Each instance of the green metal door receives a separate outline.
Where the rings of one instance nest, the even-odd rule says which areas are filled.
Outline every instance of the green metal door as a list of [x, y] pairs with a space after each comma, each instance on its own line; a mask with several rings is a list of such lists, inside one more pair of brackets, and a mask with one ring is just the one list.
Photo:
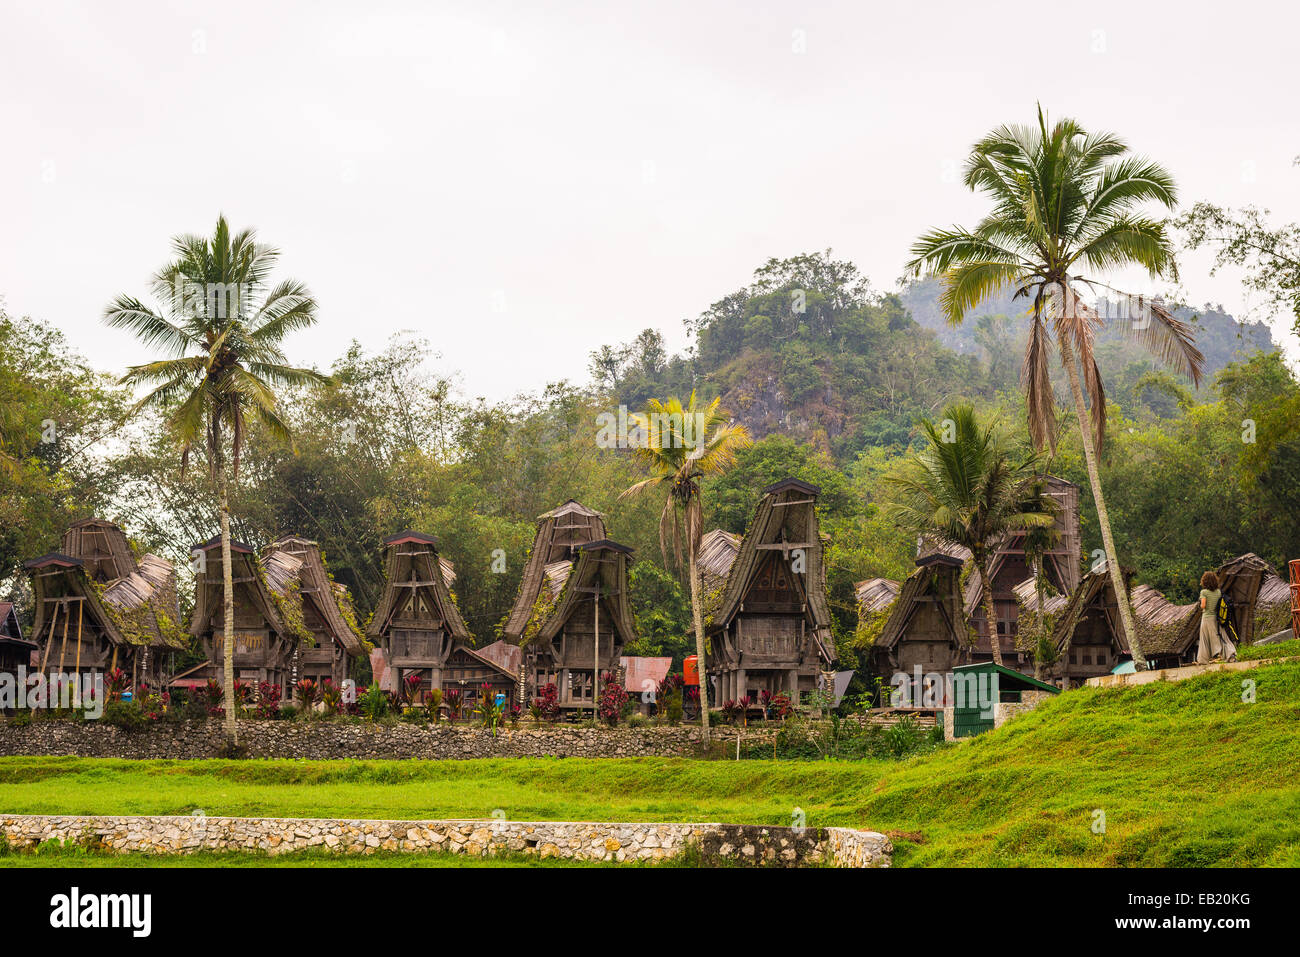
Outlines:
[[959, 738], [973, 736], [993, 729], [994, 725], [992, 717], [983, 717], [980, 708], [954, 708], [953, 731], [954, 738]]

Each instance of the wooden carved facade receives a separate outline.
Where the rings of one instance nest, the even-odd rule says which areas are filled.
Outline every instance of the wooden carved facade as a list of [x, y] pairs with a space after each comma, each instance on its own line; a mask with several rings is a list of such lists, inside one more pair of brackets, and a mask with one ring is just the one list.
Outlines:
[[[256, 690], [263, 682], [280, 687], [284, 701], [291, 700], [296, 682], [304, 677], [319, 681], [329, 677], [338, 684], [347, 676], [350, 659], [362, 652], [362, 638], [351, 622], [351, 609], [346, 589], [330, 581], [316, 543], [289, 535], [270, 545], [260, 558], [247, 544], [231, 541], [234, 636], [233, 662], [236, 679]], [[224, 668], [224, 590], [220, 537], [216, 537], [194, 548], [203, 557], [196, 575], [195, 605], [189, 632], [201, 641], [208, 662], [182, 676], [189, 682], [202, 679], [222, 680]]]
[[[917, 569], [898, 589], [896, 597], [888, 606], [887, 618], [869, 653], [872, 671], [905, 694], [908, 706], [919, 707], [927, 700], [933, 708], [945, 706], [946, 680], [934, 676], [946, 676], [956, 665], [970, 663], [972, 650], [964, 612], [960, 582], [963, 563], [959, 558], [937, 552], [917, 559]], [[908, 685], [904, 688], [898, 675], [904, 675]]]
[[705, 593], [706, 623], [712, 646], [708, 672], [717, 702], [747, 697], [756, 702], [761, 692], [786, 693], [796, 702], [802, 693], [815, 690], [835, 658], [825, 580], [824, 548], [815, 507], [820, 488], [791, 477], [766, 488], [749, 529], [743, 537], [720, 531], [709, 532], [701, 546], [701, 567]]
[[571, 499], [559, 507], [540, 516], [538, 528], [514, 605], [503, 628], [506, 640], [523, 648], [523, 696], [529, 700], [548, 684], [555, 684], [560, 707], [568, 712], [595, 706], [602, 674], [617, 674], [624, 647], [637, 637], [628, 596], [627, 573], [631, 549], [607, 538], [603, 515]]
[[13, 602], [0, 602], [0, 673], [16, 674], [19, 667], [30, 669], [32, 665], [32, 654], [38, 647], [36, 643], [24, 637]]
[[30, 637], [39, 647], [40, 669], [46, 673], [87, 674], [121, 668], [136, 682], [158, 682], [168, 673], [174, 651], [184, 649], [186, 641], [177, 624], [178, 613], [174, 566], [160, 557], [147, 553], [138, 563], [122, 529], [110, 522], [93, 518], [74, 523], [64, 535], [62, 550], [24, 563], [32, 578], [36, 614]]
[[410, 674], [419, 676], [421, 695], [433, 688], [448, 690], [464, 685], [467, 672], [485, 665], [464, 660], [467, 655], [457, 655], [457, 648], [469, 648], [474, 641], [449, 591], [456, 575], [452, 564], [439, 554], [435, 536], [408, 530], [384, 539], [386, 585], [367, 632], [382, 654], [384, 676], [380, 685], [395, 692]]
[[[1031, 557], [1026, 553], [1024, 532], [1015, 532], [1004, 537], [994, 549], [989, 561], [997, 636], [1004, 665], [1027, 672], [1032, 672], [1032, 650], [1020, 636], [1020, 618], [1024, 585], [1032, 588], [1035, 575]], [[1080, 574], [1079, 487], [1068, 481], [1054, 476], [1045, 476], [1044, 491], [1055, 503], [1055, 541], [1042, 555], [1042, 574], [1049, 596], [1069, 596], [1079, 586]], [[962, 593], [963, 613], [974, 634], [974, 645], [970, 648], [969, 663], [992, 662], [993, 652], [984, 601], [983, 579], [979, 571], [971, 566], [966, 571]], [[941, 553], [958, 560], [965, 566], [974, 563], [969, 549], [946, 542], [923, 542], [918, 550], [920, 557]]]

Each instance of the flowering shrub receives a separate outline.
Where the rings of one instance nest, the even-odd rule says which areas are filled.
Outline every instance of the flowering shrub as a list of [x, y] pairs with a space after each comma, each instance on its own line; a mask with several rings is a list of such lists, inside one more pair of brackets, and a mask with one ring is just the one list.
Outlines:
[[479, 703], [474, 713], [478, 715], [483, 727], [495, 733], [505, 710], [504, 702], [498, 703], [495, 691], [489, 683], [485, 682], [479, 688]]
[[453, 723], [460, 717], [464, 702], [463, 692], [456, 690], [451, 690], [446, 692], [444, 699], [448, 707], [449, 719]]
[[357, 695], [357, 710], [366, 717], [372, 720], [384, 717], [388, 714], [393, 703], [388, 693], [383, 690], [378, 684], [373, 684]]
[[539, 688], [539, 694], [532, 701], [529, 708], [530, 714], [538, 723], [543, 720], [553, 721], [559, 716], [558, 689], [554, 683], [549, 683]]
[[602, 676], [603, 684], [598, 706], [599, 717], [612, 727], [617, 725], [629, 697], [622, 684], [614, 674], [607, 673]]
[[260, 682], [259, 687], [259, 694], [256, 711], [258, 718], [268, 719], [277, 717], [279, 713], [282, 690], [278, 683]]
[[793, 708], [790, 696], [786, 692], [781, 692], [772, 697], [770, 706], [772, 711], [778, 719], [784, 720], [793, 713]]
[[107, 698], [110, 701], [120, 701], [123, 694], [129, 685], [129, 678], [121, 668], [115, 668], [105, 673]]
[[522, 714], [522, 708], [520, 704], [516, 702], [509, 705], [506, 711], [506, 717], [509, 721], [512, 729], [517, 729], [520, 718]]
[[342, 708], [342, 689], [337, 686], [331, 678], [325, 678], [320, 689], [321, 700], [325, 707], [326, 712], [332, 714], [340, 712]]
[[310, 679], [302, 679], [295, 685], [297, 700], [304, 711], [309, 711], [318, 699], [320, 695], [320, 690], [314, 681]]
[[223, 708], [224, 690], [220, 683], [213, 679], [208, 679], [205, 686], [195, 690], [202, 704], [210, 716], [224, 716], [224, 706]]
[[400, 704], [404, 707], [412, 705], [415, 701], [419, 691], [421, 683], [421, 679], [418, 673], [413, 672], [405, 677], [401, 683], [399, 688]]
[[141, 683], [136, 690], [133, 699], [140, 713], [149, 721], [158, 721], [166, 710], [170, 700], [170, 695], [164, 691], [161, 695], [146, 683]]

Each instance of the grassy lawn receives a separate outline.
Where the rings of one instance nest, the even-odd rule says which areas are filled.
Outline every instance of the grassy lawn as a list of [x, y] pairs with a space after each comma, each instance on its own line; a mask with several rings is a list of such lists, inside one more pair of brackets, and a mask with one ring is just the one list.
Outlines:
[[[1087, 689], [1063, 694], [1000, 730], [960, 745], [906, 761], [707, 761], [688, 759], [522, 759], [436, 762], [130, 761], [65, 758], [0, 758], [0, 812], [90, 814], [186, 814], [201, 808], [206, 814], [366, 818], [482, 818], [499, 808], [512, 820], [718, 821], [788, 825], [795, 808], [802, 809], [810, 826], [835, 824], [882, 829], [895, 837], [897, 865], [1300, 866], [1300, 663], [1288, 662], [1237, 674], [1216, 674], [1135, 688]], [[1105, 835], [1092, 831], [1097, 810], [1105, 813]], [[1254, 681], [1255, 703], [1242, 701], [1245, 681]]]

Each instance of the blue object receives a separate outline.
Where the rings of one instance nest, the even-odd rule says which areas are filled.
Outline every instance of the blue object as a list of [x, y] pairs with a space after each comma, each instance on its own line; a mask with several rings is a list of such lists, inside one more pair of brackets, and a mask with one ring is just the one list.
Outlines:
[[1131, 659], [1121, 662], [1112, 669], [1111, 674], [1132, 674], [1137, 672], [1134, 663]]

